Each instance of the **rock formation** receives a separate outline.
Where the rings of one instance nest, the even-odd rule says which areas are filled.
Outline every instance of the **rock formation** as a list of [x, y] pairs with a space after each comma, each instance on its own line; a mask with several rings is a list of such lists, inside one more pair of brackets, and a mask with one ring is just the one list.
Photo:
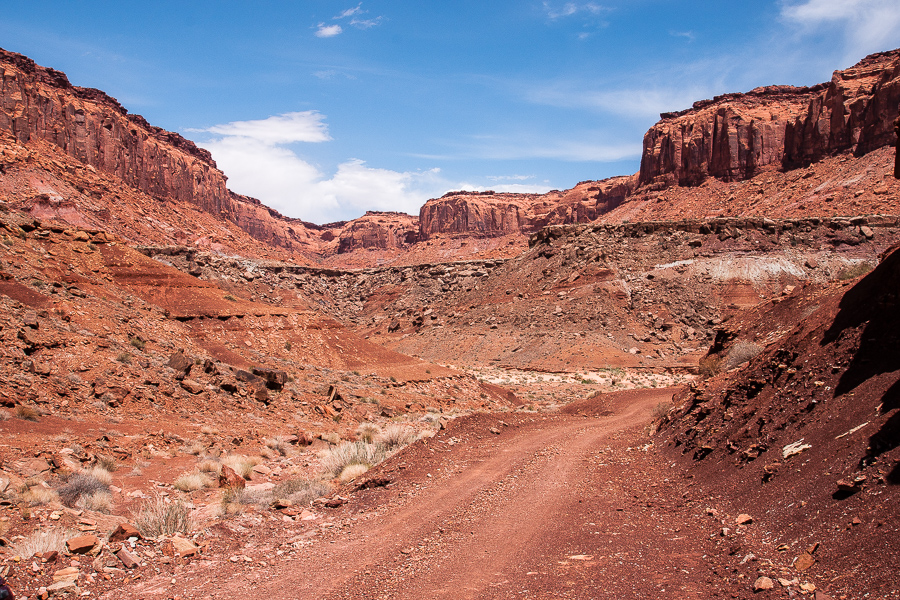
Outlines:
[[728, 94], [695, 103], [691, 109], [674, 113], [663, 113], [660, 121], [645, 134], [639, 181], [641, 185], [655, 184], [659, 187], [674, 185], [697, 185], [709, 176], [729, 181], [747, 179], [762, 170], [805, 166], [828, 156], [848, 151], [860, 155], [894, 142], [895, 136], [890, 123], [897, 117], [900, 100], [900, 50], [870, 55], [850, 69], [835, 72], [830, 83], [809, 87], [773, 86], [758, 88], [744, 94]]

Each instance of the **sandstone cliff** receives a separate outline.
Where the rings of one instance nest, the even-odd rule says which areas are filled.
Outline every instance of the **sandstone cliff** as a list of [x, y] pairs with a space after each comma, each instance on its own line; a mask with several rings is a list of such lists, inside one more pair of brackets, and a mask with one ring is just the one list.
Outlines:
[[763, 170], [804, 166], [828, 156], [850, 151], [860, 155], [894, 142], [896, 138], [891, 124], [898, 114], [900, 99], [900, 50], [870, 55], [850, 69], [835, 72], [830, 83], [809, 87], [775, 86], [758, 88], [745, 94], [729, 94], [698, 102], [689, 110], [667, 114], [645, 134], [639, 180], [640, 185], [654, 184], [658, 187], [673, 185], [697, 185], [709, 176], [728, 181], [746, 179]]
[[429, 200], [419, 211], [420, 239], [426, 240], [437, 234], [494, 237], [515, 233], [531, 233], [547, 225], [580, 223], [590, 221], [619, 205], [634, 187], [635, 180], [634, 176], [623, 176], [600, 181], [588, 181], [580, 183], [570, 190], [562, 191], [554, 190], [545, 194], [525, 194], [486, 192], [451, 192], [438, 199]]
[[22, 145], [41, 140], [53, 145], [61, 152], [116, 178], [131, 187], [161, 200], [190, 203], [205, 211], [234, 223], [258, 239], [272, 245], [294, 250], [311, 249], [315, 244], [315, 238], [301, 221], [286, 218], [254, 199], [232, 193], [226, 188], [226, 176], [218, 170], [209, 152], [177, 134], [152, 126], [141, 116], [128, 113], [116, 100], [99, 90], [73, 86], [62, 72], [36, 65], [33, 61], [19, 54], [0, 50], [0, 131], [11, 133]]

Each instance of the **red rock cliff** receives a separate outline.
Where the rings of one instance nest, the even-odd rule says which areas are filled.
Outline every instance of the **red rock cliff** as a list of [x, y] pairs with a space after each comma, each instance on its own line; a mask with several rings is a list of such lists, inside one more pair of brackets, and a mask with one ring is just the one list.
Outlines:
[[288, 249], [308, 249], [317, 242], [301, 221], [286, 218], [254, 199], [234, 194], [227, 189], [225, 175], [218, 170], [209, 152], [177, 134], [152, 126], [142, 116], [130, 114], [113, 98], [99, 90], [73, 86], [62, 72], [39, 66], [23, 55], [0, 50], [0, 131], [8, 131], [24, 144], [36, 139], [49, 142], [71, 157], [119, 179], [125, 184], [157, 198], [194, 204], [205, 211], [233, 222], [259, 240]]
[[807, 164], [830, 155], [848, 151], [862, 154], [894, 142], [895, 138], [891, 124], [897, 116], [900, 99], [900, 50], [870, 55], [850, 69], [835, 72], [831, 82], [811, 87], [773, 86], [755, 89], [745, 94], [730, 94], [695, 103], [690, 110], [667, 114], [645, 134], [639, 180], [639, 184], [680, 185], [696, 185], [710, 176], [725, 180], [746, 179], [767, 168], [789, 168]]
[[470, 235], [485, 237], [496, 237], [513, 233], [531, 233], [547, 225], [580, 223], [590, 221], [619, 205], [634, 187], [635, 178], [631, 175], [599, 181], [588, 181], [580, 183], [570, 190], [562, 191], [555, 190], [544, 194], [526, 194], [483, 192], [451, 192], [438, 199], [429, 200], [420, 210], [419, 223], [420, 239], [425, 240], [437, 234]]

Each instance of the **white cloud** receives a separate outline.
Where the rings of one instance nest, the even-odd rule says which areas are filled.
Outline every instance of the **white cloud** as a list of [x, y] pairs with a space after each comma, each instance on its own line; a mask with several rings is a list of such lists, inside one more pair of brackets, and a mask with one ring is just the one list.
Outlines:
[[686, 85], [680, 88], [610, 89], [606, 90], [588, 89], [580, 88], [580, 82], [562, 82], [540, 85], [524, 90], [525, 97], [531, 102], [563, 108], [571, 108], [586, 109], [640, 119], [651, 118], [656, 119], [660, 113], [689, 108], [694, 101], [712, 96], [712, 86], [704, 84]]
[[583, 3], [571, 2], [564, 3], [562, 6], [557, 6], [550, 2], [544, 2], [543, 7], [548, 17], [553, 20], [578, 14], [583, 14], [598, 15], [611, 10], [603, 6], [592, 2]]
[[275, 116], [260, 120], [240, 121], [192, 131], [210, 133], [217, 137], [197, 143], [211, 152], [219, 167], [229, 178], [228, 185], [233, 191], [260, 199], [263, 203], [289, 216], [319, 223], [330, 222], [358, 217], [367, 210], [398, 210], [415, 214], [427, 199], [441, 195], [451, 184], [441, 177], [439, 169], [403, 172], [369, 167], [363, 160], [351, 159], [342, 162], [330, 176], [299, 156], [286, 145], [299, 142], [322, 142], [331, 140], [322, 115], [315, 110]]
[[642, 143], [608, 143], [567, 139], [556, 140], [534, 139], [526, 137], [516, 138], [495, 138], [491, 136], [479, 136], [467, 151], [470, 157], [482, 159], [495, 160], [547, 159], [578, 162], [612, 162], [640, 157], [642, 150]]
[[315, 33], [316, 36], [322, 38], [327, 38], [336, 36], [342, 33], [344, 31], [340, 25], [326, 25], [323, 23], [318, 24], [318, 29]]
[[799, 26], [806, 33], [814, 33], [824, 26], [836, 26], [843, 29], [846, 58], [856, 60], [869, 53], [891, 49], [900, 43], [900, 4], [895, 0], [808, 0], [798, 3], [783, 3], [781, 14], [784, 19]]
[[360, 29], [368, 29], [379, 25], [382, 21], [384, 17], [380, 16], [373, 19], [354, 19], [350, 21], [350, 24]]
[[347, 18], [362, 12], [362, 3], [359, 3], [356, 7], [349, 9], [345, 10], [333, 19], [338, 19]]
[[220, 125], [216, 125], [206, 129], [192, 129], [191, 132], [205, 132], [232, 137], [248, 138], [270, 145], [286, 144], [297, 142], [322, 142], [331, 140], [327, 126], [324, 122], [324, 115], [316, 111], [304, 111], [287, 113], [260, 120], [238, 121]]

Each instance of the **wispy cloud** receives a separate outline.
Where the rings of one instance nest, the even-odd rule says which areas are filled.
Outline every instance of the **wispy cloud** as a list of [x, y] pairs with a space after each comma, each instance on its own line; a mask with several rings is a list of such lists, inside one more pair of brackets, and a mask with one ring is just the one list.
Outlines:
[[191, 132], [205, 132], [235, 138], [247, 138], [268, 145], [280, 145], [298, 142], [323, 142], [331, 140], [327, 126], [324, 122], [325, 117], [317, 111], [303, 111], [287, 113], [259, 120], [239, 121], [218, 125], [203, 129], [190, 129]]
[[323, 115], [315, 110], [282, 114], [259, 120], [239, 121], [188, 131], [213, 135], [197, 144], [211, 151], [218, 165], [229, 178], [229, 187], [236, 192], [255, 197], [286, 215], [320, 223], [358, 217], [367, 210], [400, 210], [413, 213], [429, 198], [438, 196], [453, 186], [441, 176], [439, 169], [403, 172], [370, 167], [363, 160], [351, 158], [340, 163], [330, 175], [301, 157], [289, 146], [298, 143], [319, 143], [331, 140]]
[[660, 113], [689, 108], [695, 100], [711, 97], [713, 91], [711, 85], [701, 83], [669, 88], [649, 88], [583, 89], [584, 82], [555, 82], [534, 86], [524, 92], [525, 99], [535, 103], [563, 108], [583, 109], [640, 119], [657, 118]]
[[344, 10], [337, 16], [333, 18], [336, 19], [348, 18], [355, 15], [362, 13], [362, 3], [360, 2], [356, 7]]
[[593, 2], [580, 3], [576, 2], [567, 2], [561, 5], [549, 2], [544, 2], [543, 5], [545, 14], [552, 20], [568, 17], [580, 14], [599, 15], [612, 10], [604, 6]]
[[673, 37], [681, 37], [686, 39], [690, 42], [694, 41], [696, 37], [695, 33], [692, 31], [676, 31], [670, 30], [669, 35]]
[[890, 49], [900, 43], [900, 4], [895, 0], [806, 0], [802, 2], [784, 2], [780, 13], [786, 21], [799, 27], [802, 33], [815, 33], [824, 27], [836, 27], [843, 31], [845, 56], [854, 60], [872, 52]]
[[336, 36], [343, 32], [342, 26], [336, 24], [332, 25], [327, 25], [324, 23], [319, 23], [317, 31], [315, 32], [315, 36], [322, 38], [328, 38]]

